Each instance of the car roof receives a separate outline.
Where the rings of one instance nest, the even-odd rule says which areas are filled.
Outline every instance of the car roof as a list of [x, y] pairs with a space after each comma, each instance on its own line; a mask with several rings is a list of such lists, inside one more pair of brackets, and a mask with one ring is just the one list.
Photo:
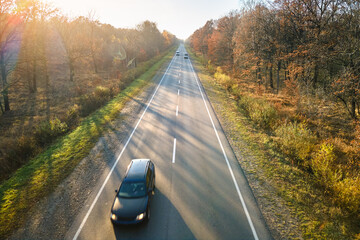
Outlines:
[[129, 168], [126, 176], [126, 180], [144, 179], [146, 172], [148, 163], [150, 162], [150, 159], [133, 159], [131, 164]]

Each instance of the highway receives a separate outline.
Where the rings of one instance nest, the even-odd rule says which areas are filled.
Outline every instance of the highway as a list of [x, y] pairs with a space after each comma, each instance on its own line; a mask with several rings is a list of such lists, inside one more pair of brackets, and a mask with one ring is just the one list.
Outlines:
[[[272, 239], [259, 210], [248, 184], [206, 96], [193, 68], [190, 59], [184, 59], [185, 47], [179, 45], [180, 56], [174, 56], [149, 102], [144, 103], [144, 108], [133, 128], [129, 130], [129, 135], [114, 163], [99, 181], [93, 192], [83, 206], [66, 235], [66, 239], [160, 239], [242, 239], [246, 240], [257, 239]], [[151, 217], [149, 222], [134, 226], [113, 226], [110, 220], [110, 211], [115, 195], [115, 191], [120, 185], [130, 161], [136, 158], [149, 158], [154, 162], [156, 170], [156, 189], [151, 204]]]

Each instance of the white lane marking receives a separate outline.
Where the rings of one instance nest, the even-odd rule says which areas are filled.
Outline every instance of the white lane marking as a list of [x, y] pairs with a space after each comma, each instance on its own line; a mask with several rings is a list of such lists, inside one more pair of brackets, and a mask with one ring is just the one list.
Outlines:
[[178, 91], [178, 95], [179, 97], [180, 90], [179, 88]]
[[176, 111], [176, 116], [178, 116], [178, 106], [177, 104]]
[[176, 147], [176, 138], [174, 138], [174, 142], [173, 151], [172, 163], [175, 163], [175, 159]]
[[137, 123], [130, 135], [122, 150], [118, 156], [115, 162], [105, 180], [97, 194], [82, 222], [72, 240], [76, 240], [78, 237], [87, 220], [89, 216], [100, 196], [105, 186], [108, 181], [118, 162], [126, 148], [130, 141], [137, 128], [145, 114], [150, 105], [160, 86], [175, 58], [174, 56], [165, 72], [152, 96], [145, 109]]
[[229, 170], [234, 184], [240, 200], [247, 218], [255, 240], [259, 240], [255, 229], [249, 213], [246, 206], [245, 202], [240, 191], [239, 187], [237, 183], [232, 169], [222, 144], [211, 116], [207, 105], [201, 88], [199, 82], [192, 65], [191, 61], [189, 61], [191, 69], [192, 69], [194, 77], [195, 77], [197, 84], [203, 100], [205, 106], [212, 125], [219, 143], [221, 148]]

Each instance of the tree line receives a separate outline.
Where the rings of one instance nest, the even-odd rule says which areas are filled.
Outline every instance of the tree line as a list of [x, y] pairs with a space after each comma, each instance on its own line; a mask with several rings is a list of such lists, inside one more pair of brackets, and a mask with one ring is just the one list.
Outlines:
[[190, 44], [195, 51], [199, 52], [216, 65], [222, 67], [227, 73], [250, 81], [254, 81], [260, 85], [268, 87], [276, 93], [284, 86], [297, 86], [309, 93], [315, 93], [320, 90], [333, 96], [341, 102], [353, 119], [358, 119], [360, 115], [360, 3], [356, 0], [277, 0], [271, 3], [252, 2], [240, 11], [234, 11], [217, 20], [208, 20], [205, 25], [194, 32], [189, 39]]
[[59, 10], [43, 2], [35, 0], [0, 0], [0, 76], [1, 80], [0, 91], [2, 98], [0, 102], [0, 108], [3, 113], [11, 110], [11, 101], [9, 97], [9, 91], [16, 92], [19, 85], [28, 89], [29, 93], [34, 93], [38, 91], [39, 81], [44, 82], [45, 92], [49, 91], [51, 83], [49, 69], [49, 64], [57, 66], [67, 65], [68, 79], [71, 82], [75, 81], [77, 73], [85, 70], [97, 73], [106, 72], [120, 76], [125, 71], [130, 68], [136, 67], [139, 62], [143, 62], [150, 59], [166, 49], [176, 41], [175, 36], [166, 31], [160, 32], [155, 22], [145, 21], [133, 29], [126, 29], [116, 28], [108, 24], [104, 24], [95, 19], [91, 12], [87, 17], [82, 16], [73, 18], [61, 14]]

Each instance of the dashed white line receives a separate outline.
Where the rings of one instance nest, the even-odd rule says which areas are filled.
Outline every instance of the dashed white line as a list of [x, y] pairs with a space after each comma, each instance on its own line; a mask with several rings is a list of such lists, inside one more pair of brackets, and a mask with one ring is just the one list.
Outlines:
[[178, 106], [177, 104], [176, 111], [176, 116], [178, 116]]
[[217, 131], [209, 110], [202, 90], [200, 86], [199, 81], [192, 65], [191, 61], [189, 61], [190, 65], [201, 95], [206, 109], [212, 125], [216, 135], [218, 141], [221, 148], [229, 170], [231, 176], [237, 192], [241, 203], [243, 207], [246, 216], [251, 229], [255, 240], [259, 240], [254, 226], [247, 208], [239, 187], [235, 178], [233, 171], [231, 167], [223, 146]]
[[172, 163], [175, 163], [175, 159], [176, 147], [176, 138], [174, 138], [173, 154]]
[[152, 101], [164, 79], [167, 73], [175, 58], [174, 56], [170, 63], [159, 83], [152, 96], [145, 109], [137, 123], [130, 135], [122, 150], [118, 156], [116, 160], [106, 178], [96, 196], [85, 216], [82, 221], [78, 229], [73, 238], [73, 240], [76, 240], [78, 237], [88, 218], [93, 209], [101, 194], [105, 186], [114, 170], [122, 155], [130, 141], [142, 119], [147, 111]]
[[178, 97], [180, 93], [180, 89], [178, 89]]

